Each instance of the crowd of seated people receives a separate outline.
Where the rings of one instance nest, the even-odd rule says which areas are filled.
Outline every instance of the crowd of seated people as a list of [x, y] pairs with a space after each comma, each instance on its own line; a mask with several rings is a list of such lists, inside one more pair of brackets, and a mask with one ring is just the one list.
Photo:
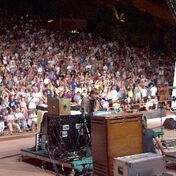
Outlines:
[[126, 110], [135, 104], [142, 104], [147, 110], [151, 108], [157, 108], [158, 102], [158, 90], [165, 86], [172, 85], [173, 80], [174, 66], [172, 57], [161, 52], [153, 52], [149, 45], [144, 48], [139, 48], [127, 45], [125, 41], [122, 42], [110, 41], [94, 34], [82, 32], [77, 34], [72, 34], [67, 32], [55, 31], [51, 31], [34, 25], [33, 20], [27, 16], [18, 17], [16, 16], [1, 16], [0, 21], [1, 26], [0, 45], [0, 117], [0, 135], [4, 130], [4, 123], [8, 128], [11, 135], [13, 132], [13, 127], [17, 128], [18, 133], [28, 129], [36, 122], [36, 106], [42, 104], [47, 104], [47, 97], [66, 98], [80, 106], [83, 97], [89, 96], [90, 91], [95, 88], [98, 92], [98, 98], [100, 105], [100, 109], [106, 110], [115, 109]]

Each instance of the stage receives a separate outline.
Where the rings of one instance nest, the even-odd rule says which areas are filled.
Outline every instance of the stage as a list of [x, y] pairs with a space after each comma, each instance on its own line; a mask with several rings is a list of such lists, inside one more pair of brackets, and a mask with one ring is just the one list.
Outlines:
[[93, 168], [92, 157], [90, 157], [76, 158], [76, 156], [72, 157], [72, 159], [67, 160], [67, 161], [63, 159], [55, 159], [49, 154], [47, 150], [40, 150], [36, 151], [35, 148], [27, 148], [21, 150], [19, 158], [19, 161], [35, 160], [39, 164], [37, 165], [43, 169], [47, 169], [52, 170], [57, 174], [64, 175], [68, 175], [72, 173], [73, 172], [77, 175], [79, 175], [84, 172], [86, 172], [86, 174], [90, 173], [91, 175]]

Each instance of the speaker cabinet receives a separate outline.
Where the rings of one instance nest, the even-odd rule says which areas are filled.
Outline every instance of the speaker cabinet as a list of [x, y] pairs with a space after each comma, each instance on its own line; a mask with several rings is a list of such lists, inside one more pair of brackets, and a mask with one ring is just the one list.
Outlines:
[[48, 98], [48, 113], [52, 115], [58, 116], [63, 115], [70, 115], [70, 101], [67, 99], [60, 99], [52, 98]]
[[173, 118], [169, 118], [165, 120], [163, 124], [164, 128], [169, 129], [176, 129], [176, 120], [173, 119]]
[[143, 148], [142, 143], [143, 145], [142, 136], [142, 124], [141, 122], [142, 118], [142, 113], [138, 113], [134, 114], [132, 113], [129, 113], [125, 114], [118, 114], [112, 115], [96, 116], [92, 117], [91, 122], [92, 142], [92, 146], [93, 164], [94, 168], [93, 175], [96, 176], [113, 176], [114, 174], [113, 163], [113, 158], [118, 157], [126, 156], [136, 154], [142, 153], [143, 152]]

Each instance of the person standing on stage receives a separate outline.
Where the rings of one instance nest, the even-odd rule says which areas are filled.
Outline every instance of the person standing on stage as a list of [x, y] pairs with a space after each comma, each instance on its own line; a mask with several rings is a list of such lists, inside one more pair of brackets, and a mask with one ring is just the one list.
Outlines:
[[93, 112], [95, 112], [99, 110], [100, 108], [100, 104], [98, 100], [98, 94], [97, 90], [91, 90], [90, 94], [88, 95], [89, 96], [83, 97], [81, 104], [81, 109], [82, 113], [93, 115]]

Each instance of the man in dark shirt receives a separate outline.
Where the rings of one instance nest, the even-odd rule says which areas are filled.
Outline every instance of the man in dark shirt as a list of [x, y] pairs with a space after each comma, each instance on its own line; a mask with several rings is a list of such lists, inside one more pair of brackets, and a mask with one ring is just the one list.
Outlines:
[[151, 153], [156, 153], [154, 142], [155, 139], [156, 144], [157, 142], [158, 148], [162, 151], [160, 152], [164, 155], [165, 153], [161, 142], [155, 131], [151, 129], [147, 128], [147, 122], [145, 121], [144, 120], [142, 124], [143, 128], [143, 141], [144, 153], [153, 152]]
[[15, 111], [19, 105], [19, 104], [18, 100], [15, 99], [13, 95], [11, 95], [10, 98], [9, 103], [9, 107]]
[[93, 112], [95, 112], [99, 110], [100, 106], [99, 101], [98, 103], [97, 97], [98, 95], [97, 90], [92, 90], [89, 95], [90, 96], [84, 97], [83, 98], [83, 99], [81, 103], [81, 111], [83, 111], [83, 112], [92, 116], [93, 114]]
[[46, 85], [44, 91], [44, 93], [47, 97], [51, 98], [52, 96], [52, 92], [48, 85]]

